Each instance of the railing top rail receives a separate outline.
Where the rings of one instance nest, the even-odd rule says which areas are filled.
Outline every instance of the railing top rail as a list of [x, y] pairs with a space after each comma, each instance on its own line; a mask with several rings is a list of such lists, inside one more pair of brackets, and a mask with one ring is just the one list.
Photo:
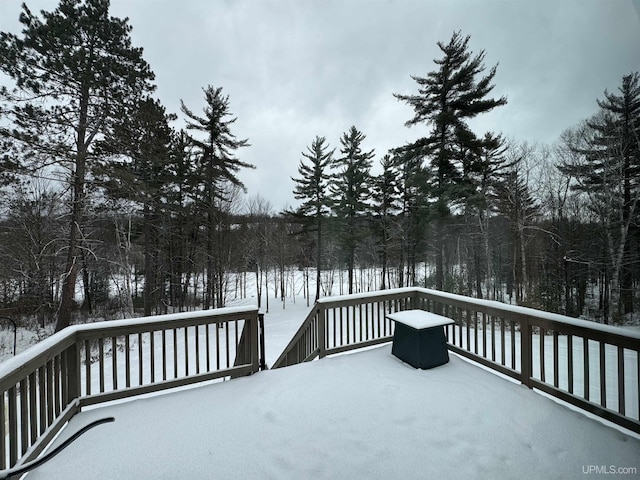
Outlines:
[[349, 294], [323, 297], [319, 299], [315, 302], [321, 304], [340, 303], [355, 300], [366, 300], [375, 301], [380, 298], [402, 295], [410, 295], [415, 293], [419, 290], [427, 290], [425, 289], [419, 289], [415, 287], [403, 287], [401, 288], [397, 288], [353, 294]]
[[209, 319], [220, 319], [231, 318], [244, 314], [258, 314], [258, 306], [240, 306], [179, 313], [101, 322], [69, 326], [13, 357], [4, 361], [0, 365], [0, 384], [17, 373], [29, 372], [60, 353], [74, 343], [81, 337], [91, 337], [102, 332], [110, 332], [122, 331], [125, 335], [127, 330], [151, 329], [173, 323], [196, 321], [203, 321]]
[[591, 321], [570, 317], [563, 315], [537, 310], [532, 308], [507, 304], [497, 301], [481, 299], [476, 299], [446, 292], [423, 288], [416, 287], [415, 290], [425, 297], [434, 300], [441, 300], [480, 311], [494, 312], [498, 314], [506, 314], [518, 317], [526, 317], [530, 319], [537, 319], [554, 325], [557, 327], [564, 325], [582, 329], [593, 330], [604, 333], [636, 340], [640, 340], [640, 331], [637, 332], [610, 325], [605, 325]]
[[28, 374], [50, 359], [54, 357], [76, 342], [77, 327], [73, 326], [60, 331], [10, 358], [4, 361], [0, 365], [0, 389], [4, 389], [6, 382], [9, 385], [14, 384], [16, 375], [21, 376], [25, 373]]
[[241, 307], [230, 307], [179, 313], [101, 322], [81, 325], [78, 334], [81, 339], [103, 336], [132, 334], [142, 332], [177, 327], [181, 327], [208, 323], [212, 321], [222, 321], [236, 318], [242, 315], [258, 315], [258, 306], [243, 306]]
[[286, 357], [286, 356], [289, 351], [298, 341], [315, 317], [317, 313], [317, 307], [318, 301], [313, 306], [304, 320], [292, 338], [274, 363], [272, 368], [279, 368]]

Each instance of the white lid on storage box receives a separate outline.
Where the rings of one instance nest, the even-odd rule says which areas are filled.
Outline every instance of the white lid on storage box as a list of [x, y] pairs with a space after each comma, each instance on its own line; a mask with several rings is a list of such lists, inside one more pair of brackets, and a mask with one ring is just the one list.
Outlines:
[[454, 321], [443, 316], [422, 310], [406, 310], [404, 311], [396, 312], [387, 315], [387, 318], [403, 324], [418, 330], [456, 323]]

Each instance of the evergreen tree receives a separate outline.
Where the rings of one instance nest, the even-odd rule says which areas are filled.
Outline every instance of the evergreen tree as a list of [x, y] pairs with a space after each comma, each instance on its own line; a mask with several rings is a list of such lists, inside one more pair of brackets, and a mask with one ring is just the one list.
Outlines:
[[338, 239], [346, 255], [348, 272], [348, 293], [353, 294], [355, 259], [356, 247], [364, 234], [360, 219], [369, 207], [367, 202], [371, 193], [371, 177], [370, 172], [372, 159], [374, 155], [374, 151], [363, 152], [361, 145], [366, 137], [352, 125], [349, 131], [344, 133], [340, 140], [342, 147], [340, 151], [342, 156], [333, 160], [333, 166], [337, 171], [331, 186], [331, 192], [334, 199], [334, 207], [339, 223], [339, 230]]
[[601, 218], [607, 236], [613, 287], [617, 294], [620, 315], [633, 312], [633, 272], [634, 254], [631, 241], [638, 216], [640, 169], [640, 73], [636, 72], [623, 77], [618, 94], [604, 92], [604, 99], [597, 101], [600, 111], [583, 125], [582, 129], [569, 140], [572, 149], [581, 156], [576, 163], [573, 158], [560, 167], [563, 172], [577, 180], [573, 189], [589, 194], [591, 205]]
[[169, 268], [171, 304], [175, 306], [182, 312], [188, 304], [188, 288], [191, 283], [191, 278], [195, 275], [197, 247], [200, 239], [199, 224], [196, 213], [197, 189], [197, 184], [195, 172], [195, 150], [187, 134], [183, 129], [172, 134], [172, 139], [169, 164], [167, 170], [170, 179], [168, 183], [170, 187], [166, 189], [167, 199], [166, 207], [170, 218], [169, 223], [168, 258]]
[[[499, 99], [487, 98], [493, 88], [492, 81], [496, 72], [495, 65], [486, 76], [477, 79], [484, 71], [484, 50], [474, 57], [468, 48], [469, 36], [463, 38], [459, 32], [455, 32], [447, 45], [437, 42], [443, 54], [443, 58], [434, 60], [439, 69], [431, 72], [425, 77], [411, 76], [418, 84], [418, 95], [394, 94], [396, 98], [408, 104], [414, 109], [415, 116], [404, 125], [409, 126], [426, 123], [432, 127], [429, 135], [405, 146], [404, 150], [419, 159], [430, 158], [430, 194], [435, 201], [438, 219], [442, 220], [449, 215], [451, 205], [463, 199], [466, 190], [463, 179], [465, 153], [479, 151], [483, 143], [470, 129], [466, 121], [506, 103], [505, 97]], [[436, 256], [436, 287], [442, 290], [444, 274], [444, 236], [442, 230], [442, 222], [439, 222]]]
[[60, 330], [70, 323], [73, 308], [77, 275], [79, 266], [85, 207], [85, 184], [95, 157], [93, 150], [94, 142], [99, 139], [113, 121], [126, 115], [126, 106], [152, 89], [153, 74], [143, 58], [141, 49], [132, 47], [130, 36], [131, 29], [127, 21], [109, 16], [109, 0], [62, 0], [53, 12], [41, 12], [42, 18], [35, 15], [24, 5], [20, 18], [23, 28], [21, 37], [10, 33], [0, 33], [0, 70], [16, 84], [12, 89], [3, 88], [0, 93], [4, 103], [1, 114], [12, 124], [0, 129], [0, 135], [13, 141], [17, 147], [23, 149], [24, 157], [55, 163], [68, 171], [67, 176], [71, 194], [66, 266], [56, 329]]
[[191, 137], [191, 141], [196, 150], [196, 169], [197, 183], [196, 188], [199, 193], [204, 215], [207, 235], [205, 252], [207, 277], [205, 296], [205, 308], [213, 307], [214, 299], [219, 307], [223, 306], [223, 292], [215, 288], [222, 280], [224, 274], [222, 270], [223, 261], [221, 248], [223, 243], [216, 241], [216, 235], [224, 233], [225, 212], [218, 207], [220, 201], [227, 202], [233, 199], [226, 195], [233, 190], [228, 188], [229, 184], [245, 190], [244, 186], [237, 176], [241, 168], [256, 168], [252, 165], [242, 161], [235, 156], [236, 150], [249, 146], [248, 139], [238, 140], [230, 129], [237, 119], [231, 115], [229, 97], [222, 94], [222, 87], [216, 88], [209, 86], [204, 89], [205, 99], [204, 116], [197, 116], [181, 101], [181, 109], [187, 118], [187, 130], [202, 134], [203, 138]]
[[[328, 171], [331, 165], [334, 150], [328, 151], [329, 147], [324, 137], [316, 136], [306, 152], [302, 152], [303, 159], [301, 159], [298, 168], [299, 178], [291, 178], [295, 183], [294, 194], [295, 198], [303, 201], [295, 212], [287, 212], [302, 220], [305, 231], [312, 231], [316, 233], [316, 288], [315, 301], [320, 298], [320, 276], [321, 270], [322, 234], [323, 218], [329, 214], [331, 202], [329, 187], [331, 177]], [[304, 160], [308, 160], [308, 165]]]
[[372, 193], [372, 197], [374, 216], [374, 231], [379, 238], [380, 243], [381, 277], [381, 289], [385, 289], [389, 283], [387, 279], [388, 274], [389, 256], [389, 252], [393, 235], [395, 221], [394, 216], [398, 214], [399, 205], [398, 174], [393, 159], [388, 153], [379, 161], [383, 171], [374, 179]]
[[413, 286], [417, 285], [416, 267], [419, 253], [425, 249], [425, 237], [426, 227], [433, 214], [428, 195], [428, 188], [430, 177], [430, 172], [424, 166], [421, 158], [405, 151], [397, 154], [391, 159], [398, 173], [399, 207], [401, 246], [399, 262], [399, 277], [398, 286]]
[[161, 254], [164, 249], [163, 240], [163, 215], [171, 180], [169, 166], [171, 160], [172, 132], [169, 123], [176, 115], [168, 115], [160, 102], [151, 98], [141, 100], [131, 116], [115, 124], [112, 130], [101, 145], [106, 151], [117, 154], [116, 160], [110, 161], [105, 172], [107, 193], [114, 198], [129, 199], [141, 207], [142, 219], [144, 271], [145, 283], [143, 292], [145, 316], [151, 315], [154, 305], [158, 314], [164, 280], [161, 270]]
[[[490, 244], [490, 220], [493, 212], [497, 210], [498, 195], [497, 191], [500, 184], [501, 175], [508, 166], [505, 156], [507, 147], [502, 136], [486, 133], [483, 142], [483, 146], [477, 161], [473, 162], [474, 170], [468, 173], [468, 179], [472, 189], [466, 200], [466, 216], [476, 216], [482, 244], [482, 255], [484, 259], [484, 281], [487, 298], [496, 298], [493, 285], [496, 275], [493, 265]], [[478, 252], [474, 252], [474, 259], [476, 274], [476, 290], [478, 298], [483, 298], [480, 260]]]

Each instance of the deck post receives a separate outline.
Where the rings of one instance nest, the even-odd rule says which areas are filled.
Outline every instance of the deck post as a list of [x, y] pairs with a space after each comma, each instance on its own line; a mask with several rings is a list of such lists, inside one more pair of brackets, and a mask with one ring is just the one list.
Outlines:
[[317, 317], [317, 327], [319, 358], [324, 358], [326, 355], [326, 333], [325, 328], [326, 324], [325, 322], [326, 310], [322, 303], [318, 304]]
[[260, 349], [259, 356], [259, 367], [261, 371], [268, 369], [266, 365], [265, 350], [265, 341], [264, 318], [264, 313], [259, 311], [258, 316], [259, 340], [259, 345]]
[[521, 350], [521, 382], [529, 388], [532, 389], [533, 387], [531, 379], [532, 375], [532, 328], [528, 317], [525, 316], [521, 318], [520, 324], [521, 328], [520, 334]]
[[66, 349], [64, 361], [66, 363], [67, 379], [67, 404], [71, 403], [76, 399], [80, 397], [80, 363], [78, 343], [77, 341]]
[[[248, 355], [251, 365], [251, 374], [255, 373], [259, 371], [259, 332], [259, 314], [256, 312], [249, 316], [249, 318], [244, 322], [248, 322], [247, 332], [249, 336], [248, 343], [244, 345], [245, 348], [249, 347], [249, 355]], [[247, 356], [245, 352], [245, 357]]]

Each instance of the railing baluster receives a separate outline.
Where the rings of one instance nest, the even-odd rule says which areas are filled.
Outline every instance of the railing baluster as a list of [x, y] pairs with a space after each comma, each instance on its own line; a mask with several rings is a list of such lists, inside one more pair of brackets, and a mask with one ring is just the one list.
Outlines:
[[553, 377], [554, 385], [557, 389], [559, 386], [559, 354], [558, 341], [559, 335], [557, 330], [553, 330]]
[[6, 460], [7, 456], [7, 446], [6, 442], [7, 436], [6, 428], [5, 426], [7, 421], [5, 413], [7, 410], [6, 396], [6, 392], [2, 391], [0, 394], [0, 469], [4, 470], [7, 468], [7, 464]]
[[505, 328], [505, 321], [503, 317], [501, 317], [500, 320], [500, 336], [501, 358], [501, 364], [505, 366], [506, 366], [506, 351]]
[[[183, 329], [184, 350], [185, 356], [185, 376], [189, 376], [189, 352], [188, 331], [188, 327], [185, 326]], [[228, 334], [228, 329], [229, 328], [225, 329]], [[228, 343], [227, 345], [227, 351], [228, 349]], [[228, 368], [228, 364], [227, 362], [227, 366]], [[228, 328], [228, 323], [227, 326]]]
[[28, 405], [28, 383], [26, 378], [23, 378], [20, 382], [20, 419], [21, 429], [20, 427], [21, 435], [21, 447], [20, 452], [23, 456], [29, 446], [29, 418], [30, 420]]
[[38, 423], [37, 400], [37, 385], [36, 372], [35, 370], [28, 376], [29, 386], [29, 413], [30, 435], [30, 445], [32, 445], [36, 442], [38, 435]]
[[53, 421], [54, 415], [54, 387], [53, 389], [54, 378], [53, 363], [50, 359], [46, 364], [46, 393], [47, 415], [47, 426], [51, 425]]
[[470, 312], [467, 310], [459, 310], [461, 318], [465, 318], [466, 328], [466, 349], [467, 351], [471, 351], [471, 342], [470, 321]]
[[589, 341], [587, 337], [583, 337], [583, 381], [584, 387], [583, 394], [584, 398], [588, 401], [590, 397], [590, 382], [589, 375], [590, 371], [589, 360]]
[[210, 325], [208, 322], [205, 326], [206, 344], [206, 366], [207, 372], [211, 372], [211, 360], [210, 329]]
[[545, 329], [540, 326], [539, 333], [539, 352], [540, 374], [540, 381], [545, 382], [546, 375], [545, 368]]
[[[368, 311], [369, 313], [368, 305], [366, 304], [364, 305], [365, 315], [365, 340], [369, 340], [369, 316]], [[360, 321], [362, 324], [362, 307], [361, 305], [359, 310], [360, 314]], [[372, 334], [373, 336], [373, 331]]]
[[492, 316], [490, 316], [491, 322], [491, 329], [490, 327], [491, 335], [491, 359], [494, 363], [495, 362], [496, 358], [495, 352], [496, 348], [495, 335], [495, 318], [492, 314]]
[[600, 341], [599, 344], [600, 377], [600, 400], [601, 406], [606, 407], [607, 403], [606, 394], [606, 369], [605, 350], [605, 346], [604, 342]]
[[91, 349], [89, 340], [84, 340], [84, 348], [85, 356], [84, 354], [85, 362], [85, 395], [91, 395]]
[[175, 327], [173, 330], [173, 357], [174, 375], [174, 379], [178, 378], [178, 349], [177, 330]]
[[117, 341], [116, 337], [111, 337], [112, 347], [112, 386], [113, 390], [118, 390], [118, 379], [117, 356]]
[[567, 337], [567, 350], [568, 354], [567, 357], [568, 367], [567, 365], [568, 371], [568, 389], [569, 393], [573, 393], [573, 384], [574, 380], [573, 367], [573, 339], [572, 335], [568, 334]]
[[380, 301], [376, 303], [378, 303], [379, 313], [378, 313], [380, 321], [381, 321], [383, 336], [387, 336], [387, 327], [386, 310], [385, 301], [380, 302]]
[[[45, 366], [41, 366], [38, 370], [39, 396], [39, 403], [40, 407], [39, 412], [39, 426], [40, 424], [39, 434], [43, 434], [47, 427], [46, 406], [47, 402], [46, 393], [46, 370]], [[2, 406], [4, 407], [4, 402]]]
[[56, 355], [54, 358], [54, 393], [55, 397], [54, 408], [55, 416], [57, 417], [61, 410], [61, 385], [60, 362], [60, 356]]
[[[349, 313], [348, 306], [346, 309], [346, 338], [347, 344], [350, 344], [351, 343], [350, 338], [350, 330]], [[341, 312], [344, 310], [342, 306], [341, 308], [340, 306]]]
[[[167, 381], [167, 354], [166, 333], [166, 329], [162, 329], [162, 363], [163, 381]], [[208, 334], [208, 324], [207, 326], [207, 336]], [[208, 345], [208, 335], [207, 337], [207, 347]], [[208, 361], [208, 355], [207, 358]], [[208, 364], [207, 367], [208, 369]]]
[[618, 412], [625, 416], [625, 377], [624, 354], [624, 348], [617, 346], [618, 380]]
[[68, 405], [69, 394], [68, 389], [68, 380], [70, 379], [68, 366], [69, 360], [67, 356], [67, 351], [61, 355], [61, 372], [60, 376], [61, 390], [61, 402], [62, 409]]
[[238, 326], [239, 324], [237, 320], [234, 321], [235, 334], [235, 338], [234, 349], [238, 347], [236, 346], [239, 345], [239, 330]]
[[17, 394], [16, 387], [12, 386], [7, 392], [8, 398], [8, 417], [9, 439], [9, 466], [11, 467], [15, 465], [18, 459], [18, 427]]
[[474, 352], [477, 356], [478, 352], [478, 319], [477, 312], [473, 310], [473, 314], [474, 334]]
[[125, 383], [127, 389], [131, 386], [131, 372], [130, 349], [130, 335], [126, 333], [125, 338]]
[[[511, 343], [510, 347], [511, 351], [511, 368], [516, 370], [516, 348], [515, 321], [510, 320], [510, 335], [511, 339], [510, 343]], [[522, 340], [523, 333], [521, 329], [521, 338]]]
[[143, 373], [144, 369], [143, 350], [143, 338], [142, 333], [137, 334], [138, 346], [138, 385], [143, 386]]
[[229, 332], [230, 322], [228, 321], [226, 322], [225, 323], [225, 337], [226, 359], [226, 367], [229, 368], [230, 364], [230, 354], [229, 350], [230, 344]]
[[451, 343], [454, 345], [458, 345], [456, 341], [456, 332], [457, 326], [456, 324], [452, 324], [451, 327], [452, 334]]
[[195, 348], [196, 370], [196, 374], [200, 374], [200, 350], [199, 331], [199, 327], [197, 324], [195, 327]]
[[359, 332], [360, 336], [358, 340], [356, 340], [356, 333], [358, 330], [356, 327], [356, 307], [352, 305], [351, 310], [351, 315], [353, 327], [353, 332], [354, 342], [360, 340], [358, 341], [362, 341], [362, 327], [361, 323], [359, 326], [360, 326]]
[[98, 338], [99, 362], [99, 392], [102, 393], [105, 391], [105, 382], [104, 359], [104, 342], [103, 338]]
[[219, 335], [220, 325], [219, 323], [216, 323], [215, 333], [216, 339], [216, 369], [219, 370], [220, 368], [220, 339]]
[[331, 346], [336, 347], [337, 345], [337, 333], [336, 328], [337, 330], [336, 310], [334, 309], [331, 311], [332, 315], [332, 319], [333, 335], [332, 334], [333, 341], [333, 345]]
[[149, 340], [150, 362], [150, 383], [154, 383], [155, 381], [155, 332], [150, 330], [149, 335]]
[[487, 350], [486, 333], [487, 319], [487, 315], [484, 313], [482, 313], [482, 345], [483, 351], [482, 356], [487, 359]]

